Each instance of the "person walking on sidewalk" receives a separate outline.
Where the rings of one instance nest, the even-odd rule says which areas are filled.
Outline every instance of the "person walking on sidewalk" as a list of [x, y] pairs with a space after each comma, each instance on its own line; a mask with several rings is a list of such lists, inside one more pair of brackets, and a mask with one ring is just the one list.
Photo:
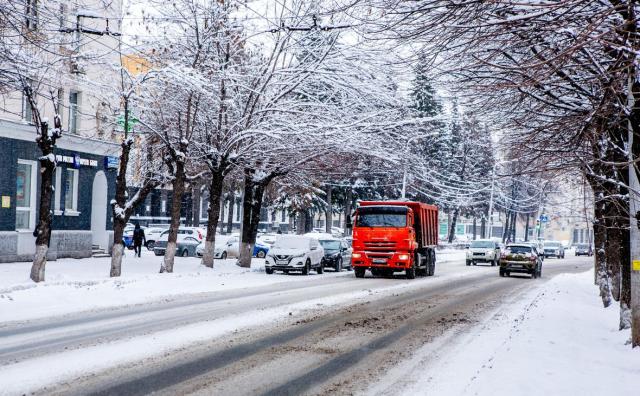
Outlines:
[[134, 251], [134, 255], [141, 257], [142, 244], [146, 244], [146, 237], [144, 231], [140, 226], [138, 222], [137, 224], [136, 222], [135, 227], [133, 234]]

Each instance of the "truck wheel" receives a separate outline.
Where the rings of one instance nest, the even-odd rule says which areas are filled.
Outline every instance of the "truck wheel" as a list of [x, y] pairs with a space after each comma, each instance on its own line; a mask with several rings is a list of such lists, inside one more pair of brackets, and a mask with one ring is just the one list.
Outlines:
[[365, 269], [363, 268], [354, 268], [355, 276], [357, 278], [364, 278], [365, 273]]
[[273, 274], [274, 272], [275, 271], [271, 268], [265, 268], [266, 275], [267, 274]]
[[432, 261], [428, 264], [427, 275], [428, 276], [434, 276], [435, 272], [435, 262], [434, 260], [430, 260]]
[[413, 266], [411, 267], [406, 269], [406, 278], [409, 279], [415, 279], [416, 275], [416, 270], [415, 266]]

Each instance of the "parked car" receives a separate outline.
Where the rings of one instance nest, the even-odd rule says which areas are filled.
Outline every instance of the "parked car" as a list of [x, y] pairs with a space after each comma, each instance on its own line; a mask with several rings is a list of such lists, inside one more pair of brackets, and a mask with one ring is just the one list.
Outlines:
[[[191, 227], [180, 227], [177, 232], [177, 242], [178, 244], [187, 238], [192, 238], [198, 242], [198, 244], [204, 241], [207, 232], [199, 228]], [[165, 254], [166, 248], [168, 241], [168, 235], [170, 231], [169, 229], [162, 231], [158, 239], [154, 243], [153, 251], [156, 256], [160, 256]], [[193, 248], [193, 254], [187, 254], [195, 257], [197, 244]], [[183, 254], [185, 249], [178, 249], [179, 256]], [[191, 252], [190, 248], [187, 253]]]
[[[239, 257], [239, 236], [234, 235], [221, 245], [217, 245], [214, 250], [214, 258], [219, 259], [226, 259], [229, 257]], [[267, 254], [271, 246], [262, 239], [257, 237], [252, 253], [253, 257], [264, 258]], [[204, 243], [199, 249], [197, 253], [199, 257], [202, 257], [204, 249]]]
[[544, 258], [548, 257], [565, 258], [565, 250], [561, 242], [557, 241], [547, 241], [544, 245]]
[[501, 250], [499, 245], [497, 242], [490, 240], [476, 240], [472, 241], [466, 253], [466, 265], [470, 266], [471, 264], [476, 265], [478, 262], [489, 263], [493, 266], [499, 265]]
[[[189, 257], [195, 257], [197, 248], [202, 243], [192, 236], [187, 236], [177, 240], [176, 245], [176, 256]], [[153, 250], [156, 256], [161, 256], [165, 254], [168, 242], [166, 236], [164, 239], [160, 239], [156, 242]]]
[[325, 239], [317, 239], [324, 250], [324, 256], [322, 259], [322, 264], [324, 268], [331, 268], [337, 272], [341, 272], [343, 268], [345, 268], [350, 271], [352, 270], [351, 263], [351, 257], [352, 249], [347, 245], [346, 241], [335, 238]]
[[583, 256], [581, 255], [592, 256], [593, 254], [593, 250], [590, 244], [580, 243], [575, 245], [575, 256]]
[[159, 227], [150, 227], [145, 229], [146, 246], [148, 250], [153, 250], [156, 241], [160, 238], [161, 234], [169, 228]]
[[504, 250], [501, 255], [499, 273], [501, 277], [508, 276], [513, 272], [516, 273], [525, 273], [530, 274], [533, 279], [541, 276], [542, 268], [542, 260], [535, 246], [521, 243], [522, 244], [509, 244]]
[[308, 275], [311, 269], [315, 269], [318, 274], [323, 274], [323, 269], [322, 260], [324, 256], [324, 250], [317, 239], [306, 236], [292, 235], [280, 235], [265, 258], [265, 270], [267, 274], [272, 274], [276, 270], [282, 271], [286, 273], [293, 271], [299, 271], [304, 275]]

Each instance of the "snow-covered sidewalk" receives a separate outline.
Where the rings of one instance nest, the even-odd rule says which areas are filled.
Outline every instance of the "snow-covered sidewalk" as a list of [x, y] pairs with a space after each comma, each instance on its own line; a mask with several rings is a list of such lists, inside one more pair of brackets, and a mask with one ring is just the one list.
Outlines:
[[[145, 303], [182, 295], [213, 292], [262, 286], [278, 283], [304, 281], [316, 276], [314, 271], [310, 277], [294, 275], [284, 277], [280, 274], [266, 275], [264, 271], [264, 260], [254, 258], [251, 269], [241, 268], [235, 265], [235, 259], [216, 260], [213, 270], [200, 265], [202, 259], [191, 257], [175, 257], [174, 274], [158, 274], [162, 258], [144, 250], [141, 258], [134, 257], [133, 252], [128, 250], [122, 265], [122, 276], [118, 278], [109, 278], [110, 258], [64, 259], [48, 262], [46, 269], [46, 282], [34, 284], [29, 278], [30, 262], [0, 264], [0, 322], [19, 321], [91, 310]], [[438, 253], [438, 264], [455, 262], [463, 268], [464, 251], [444, 251]], [[327, 271], [321, 277], [353, 276], [352, 272], [345, 271], [338, 273]]]
[[[579, 274], [563, 274], [542, 285], [522, 299], [513, 302], [510, 308], [498, 312], [487, 321], [460, 338], [453, 337], [440, 343], [436, 364], [429, 363], [434, 359], [434, 345], [427, 345], [399, 370], [414, 370], [415, 374], [404, 376], [417, 379], [399, 392], [385, 388], [383, 380], [372, 393], [459, 395], [591, 395], [638, 394], [640, 390], [640, 352], [624, 344], [629, 338], [629, 331], [617, 331], [618, 307], [603, 309], [593, 282], [593, 272]], [[450, 342], [453, 347], [443, 346]]]

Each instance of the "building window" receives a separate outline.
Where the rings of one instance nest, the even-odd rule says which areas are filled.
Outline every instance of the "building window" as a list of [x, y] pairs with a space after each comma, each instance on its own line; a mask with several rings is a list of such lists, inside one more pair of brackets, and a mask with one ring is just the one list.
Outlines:
[[61, 125], [61, 129], [62, 127], [63, 116], [64, 100], [64, 89], [60, 88], [57, 92], [57, 105], [56, 110], [60, 119]]
[[22, 112], [24, 120], [30, 123], [33, 123], [33, 110], [26, 94], [23, 93], [23, 112]]
[[78, 119], [79, 93], [77, 92], [73, 92], [73, 91], [69, 93], [69, 110], [68, 127], [68, 131], [73, 134], [77, 133], [78, 125]]
[[56, 167], [54, 177], [54, 189], [55, 187], [54, 196], [54, 214], [59, 215], [61, 214], [61, 183], [62, 169]]
[[66, 169], [65, 194], [65, 214], [73, 214], [77, 212], [78, 184], [78, 170], [74, 169]]
[[25, 0], [25, 22], [27, 29], [32, 30], [37, 29], [38, 21], [38, 0]]
[[36, 165], [34, 161], [18, 160], [16, 176], [16, 230], [29, 230], [34, 226], [35, 220], [35, 212], [36, 190], [35, 186], [36, 178]]

